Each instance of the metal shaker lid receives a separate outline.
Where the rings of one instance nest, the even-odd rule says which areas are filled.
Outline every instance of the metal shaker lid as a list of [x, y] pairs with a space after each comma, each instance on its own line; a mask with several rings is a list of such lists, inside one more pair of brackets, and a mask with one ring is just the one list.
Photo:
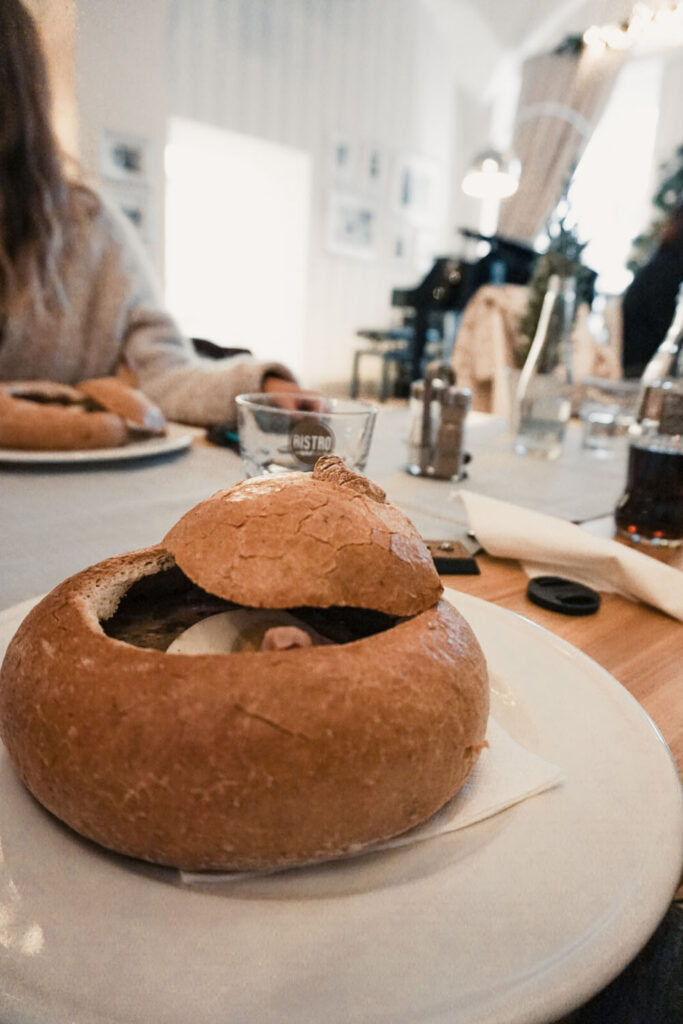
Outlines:
[[457, 386], [453, 385], [446, 388], [441, 398], [443, 405], [451, 407], [458, 407], [466, 410], [470, 408], [472, 394], [470, 389], [465, 387], [458, 388]]

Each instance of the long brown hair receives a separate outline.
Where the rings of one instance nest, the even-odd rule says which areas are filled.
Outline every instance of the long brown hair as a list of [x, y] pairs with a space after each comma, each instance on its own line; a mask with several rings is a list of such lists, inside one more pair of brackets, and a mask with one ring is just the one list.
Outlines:
[[12, 312], [30, 302], [43, 310], [51, 296], [61, 297], [57, 261], [68, 234], [71, 190], [63, 171], [58, 144], [51, 125], [51, 99], [46, 65], [37, 28], [32, 18], [19, 0], [0, 0], [0, 314]]

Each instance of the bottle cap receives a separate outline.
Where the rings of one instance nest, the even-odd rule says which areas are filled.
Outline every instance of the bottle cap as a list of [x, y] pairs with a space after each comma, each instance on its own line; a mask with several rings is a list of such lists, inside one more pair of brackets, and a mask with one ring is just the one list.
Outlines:
[[549, 610], [572, 616], [588, 615], [594, 613], [599, 609], [601, 601], [600, 595], [590, 587], [561, 577], [553, 576], [540, 576], [530, 580], [527, 589], [527, 597], [534, 603]]

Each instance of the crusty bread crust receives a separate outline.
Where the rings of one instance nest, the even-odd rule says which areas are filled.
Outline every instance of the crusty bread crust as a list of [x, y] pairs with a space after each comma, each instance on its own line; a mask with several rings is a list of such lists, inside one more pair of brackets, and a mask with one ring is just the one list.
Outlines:
[[0, 386], [0, 448], [44, 451], [75, 450], [85, 450], [114, 447], [124, 444], [127, 438], [126, 423], [118, 416], [109, 412], [85, 412], [79, 405], [41, 404], [9, 393], [7, 389]]
[[[161, 410], [139, 391], [114, 378], [100, 378], [82, 383], [74, 387], [49, 381], [33, 381], [0, 383], [0, 447], [35, 451], [84, 450], [117, 447], [125, 444], [132, 434], [159, 435], [165, 432], [166, 422]], [[32, 396], [41, 396], [41, 401], [35, 401]], [[93, 409], [91, 403], [101, 407]]]
[[139, 648], [106, 636], [98, 621], [111, 616], [122, 594], [134, 580], [172, 565], [172, 557], [160, 547], [113, 558], [76, 575], [59, 586], [31, 612], [12, 641], [0, 673], [0, 731], [7, 750], [26, 786], [45, 807], [86, 837], [123, 854], [187, 869], [258, 870], [336, 857], [400, 833], [425, 820], [461, 788], [485, 739], [489, 697], [485, 658], [468, 624], [444, 601], [386, 631], [351, 643], [277, 652], [187, 656]]
[[443, 590], [432, 559], [419, 534], [403, 513], [385, 499], [384, 492], [365, 478], [347, 471], [335, 456], [319, 459], [313, 474], [301, 473], [250, 479], [217, 493], [191, 510], [168, 532], [163, 542], [187, 576], [213, 595], [253, 607], [282, 608], [305, 605], [318, 607], [347, 606], [369, 608], [401, 616], [414, 615], [434, 605]]
[[0, 387], [9, 394], [15, 397], [25, 397], [37, 396], [44, 401], [62, 402], [65, 404], [82, 402], [83, 395], [75, 387], [60, 382], [45, 380], [26, 380], [24, 381], [13, 381], [3, 382]]

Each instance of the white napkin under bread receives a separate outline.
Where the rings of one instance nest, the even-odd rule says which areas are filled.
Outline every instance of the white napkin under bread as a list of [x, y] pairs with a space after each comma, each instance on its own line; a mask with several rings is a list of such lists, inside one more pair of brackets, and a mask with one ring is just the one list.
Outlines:
[[534, 575], [541, 571], [547, 574], [565, 576], [599, 590], [613, 590], [630, 598], [640, 600], [683, 622], [683, 572], [616, 541], [596, 536], [578, 526], [555, 517], [461, 489], [453, 498], [463, 500], [470, 528], [485, 551], [493, 556], [520, 560], [529, 574]]

